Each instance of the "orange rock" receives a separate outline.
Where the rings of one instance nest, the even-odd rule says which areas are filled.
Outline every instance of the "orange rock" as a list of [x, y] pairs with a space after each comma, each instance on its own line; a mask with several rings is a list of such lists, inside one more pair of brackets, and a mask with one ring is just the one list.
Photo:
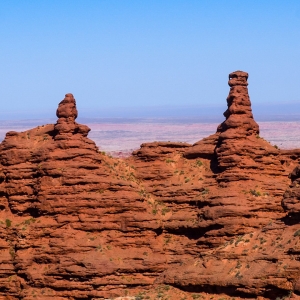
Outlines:
[[52, 299], [67, 300], [116, 298], [129, 299], [139, 297], [183, 299], [210, 298], [217, 294], [223, 297], [272, 299], [287, 297], [300, 297], [300, 248], [299, 244], [300, 228], [299, 219], [300, 179], [299, 163], [300, 149], [280, 151], [259, 136], [259, 128], [253, 117], [247, 86], [248, 73], [240, 71], [229, 74], [230, 91], [227, 100], [228, 107], [224, 114], [226, 120], [218, 126], [216, 133], [192, 145], [178, 142], [156, 142], [144, 144], [128, 158], [120, 159], [104, 155], [88, 137], [89, 127], [76, 123], [77, 115], [76, 102], [72, 94], [67, 94], [57, 109], [57, 123], [45, 125], [23, 132], [8, 132], [0, 148], [0, 299]]

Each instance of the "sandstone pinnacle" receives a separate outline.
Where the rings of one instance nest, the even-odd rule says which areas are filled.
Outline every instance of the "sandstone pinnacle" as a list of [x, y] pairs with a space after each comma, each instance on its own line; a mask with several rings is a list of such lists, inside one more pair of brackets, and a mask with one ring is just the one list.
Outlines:
[[224, 113], [226, 120], [218, 126], [218, 130], [221, 134], [221, 138], [240, 138], [254, 134], [255, 135], [259, 135], [259, 128], [258, 124], [254, 121], [252, 112], [250, 99], [247, 86], [248, 73], [240, 71], [237, 71], [229, 74], [229, 79], [228, 83], [230, 87], [229, 94], [227, 98], [227, 104], [228, 108]]
[[81, 125], [75, 122], [75, 120], [78, 116], [78, 112], [76, 106], [76, 101], [72, 93], [67, 93], [65, 97], [59, 104], [56, 114], [58, 118], [57, 122], [55, 125], [55, 129], [57, 133], [54, 138], [57, 140], [59, 139], [62, 140], [73, 138], [75, 134], [80, 134], [86, 136], [91, 129], [85, 125]]
[[57, 117], [60, 118], [66, 118], [66, 119], [70, 118], [74, 120], [77, 118], [78, 114], [76, 106], [76, 101], [73, 95], [74, 94], [69, 93], [67, 94], [66, 94], [64, 99], [60, 102], [58, 108], [56, 112]]

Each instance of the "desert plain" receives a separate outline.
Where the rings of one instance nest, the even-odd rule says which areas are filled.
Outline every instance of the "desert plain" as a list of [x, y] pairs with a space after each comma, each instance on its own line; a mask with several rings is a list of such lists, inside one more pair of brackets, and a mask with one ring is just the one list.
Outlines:
[[[142, 119], [116, 118], [106, 118], [90, 121], [86, 118], [84, 123], [91, 128], [89, 136], [101, 150], [113, 156], [128, 156], [143, 143], [155, 141], [179, 141], [193, 144], [199, 140], [212, 134], [216, 131], [218, 124], [224, 120], [224, 116], [215, 116], [214, 118], [219, 120], [219, 122], [212, 122], [202, 121], [200, 115], [199, 118], [149, 118]], [[290, 121], [288, 116], [279, 116], [278, 120], [270, 121], [258, 121], [260, 128], [261, 136], [272, 144], [277, 146], [282, 149], [291, 149], [300, 148], [300, 117], [298, 122], [297, 120]], [[42, 124], [54, 122], [53, 120], [45, 120], [40, 119], [36, 120], [14, 120], [0, 121], [0, 142], [4, 139], [6, 132], [13, 130], [21, 132]]]

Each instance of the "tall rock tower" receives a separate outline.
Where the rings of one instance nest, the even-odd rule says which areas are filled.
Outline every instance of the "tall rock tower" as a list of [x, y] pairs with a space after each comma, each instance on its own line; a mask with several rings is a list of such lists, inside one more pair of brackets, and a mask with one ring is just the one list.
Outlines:
[[218, 141], [215, 150], [217, 161], [217, 165], [220, 171], [217, 179], [221, 182], [225, 182], [241, 180], [250, 180], [260, 175], [269, 176], [281, 176], [284, 171], [278, 158], [279, 152], [276, 148], [259, 136], [259, 127], [253, 117], [250, 100], [248, 92], [248, 73], [241, 71], [237, 71], [229, 74], [229, 82], [230, 90], [227, 99], [227, 109], [224, 113], [226, 120], [219, 125], [216, 132], [219, 133]]
[[227, 99], [227, 103], [228, 109], [224, 113], [226, 120], [219, 126], [217, 131], [221, 132], [220, 139], [222, 140], [229, 139], [244, 138], [251, 135], [259, 135], [259, 127], [253, 118], [250, 100], [247, 87], [248, 85], [247, 78], [248, 80], [248, 73], [240, 71], [237, 71], [229, 74], [229, 79], [228, 83], [230, 87], [230, 91]]

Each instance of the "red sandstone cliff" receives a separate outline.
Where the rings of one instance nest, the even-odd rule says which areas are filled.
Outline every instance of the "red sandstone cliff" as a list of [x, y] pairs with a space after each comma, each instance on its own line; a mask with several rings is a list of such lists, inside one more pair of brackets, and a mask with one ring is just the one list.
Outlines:
[[215, 134], [194, 144], [163, 142], [145, 143], [127, 159], [111, 158], [99, 152], [94, 142], [87, 138], [89, 127], [74, 122], [77, 116], [76, 102], [72, 94], [67, 94], [57, 109], [58, 123], [40, 126], [25, 132], [8, 132], [0, 147], [0, 299], [99, 299], [128, 295], [157, 299], [169, 296], [173, 299], [195, 299], [215, 294], [225, 297], [264, 297], [269, 300], [290, 295], [300, 295], [300, 244], [299, 203], [300, 195], [298, 166], [300, 155], [298, 150], [280, 151], [259, 136], [259, 127], [253, 118], [247, 85], [248, 73], [237, 71], [229, 75], [230, 92], [227, 98], [228, 107], [224, 114], [226, 120], [220, 124]]

